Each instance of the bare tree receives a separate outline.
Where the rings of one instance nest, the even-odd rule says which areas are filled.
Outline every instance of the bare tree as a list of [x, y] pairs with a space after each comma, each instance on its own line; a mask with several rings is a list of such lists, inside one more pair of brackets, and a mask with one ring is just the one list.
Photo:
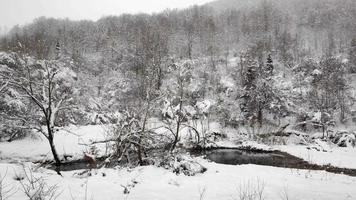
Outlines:
[[340, 109], [340, 122], [344, 122], [350, 106], [348, 100], [351, 99], [349, 92], [350, 87], [347, 83], [346, 74], [346, 67], [338, 58], [329, 57], [321, 61], [318, 67], [313, 74], [313, 80], [311, 84], [312, 89], [309, 95], [309, 100], [312, 106], [322, 113], [333, 113], [336, 109]]
[[[8, 82], [8, 86], [22, 93], [24, 103], [33, 103], [36, 109], [34, 117], [34, 122], [29, 122], [25, 125], [29, 128], [34, 129], [43, 134], [48, 141], [57, 167], [57, 173], [60, 174], [60, 166], [61, 162], [54, 144], [54, 140], [55, 134], [58, 129], [56, 126], [57, 115], [61, 112], [72, 108], [73, 96], [74, 91], [72, 87], [76, 77], [73, 71], [65, 65], [69, 64], [58, 60], [45, 61], [47, 60], [35, 60], [31, 58], [26, 58], [22, 59], [16, 55], [12, 55], [18, 61], [10, 63], [1, 70], [0, 78]], [[45, 124], [45, 130], [43, 127]]]
[[184, 103], [185, 105], [187, 100], [186, 97], [187, 84], [190, 78], [190, 72], [189, 70], [190, 64], [188, 63], [179, 64], [173, 64], [174, 69], [173, 73], [172, 88], [169, 88], [166, 98], [166, 106], [165, 111], [169, 110], [171, 113], [164, 113], [170, 116], [165, 116], [165, 121], [164, 119], [165, 124], [164, 128], [168, 130], [172, 135], [173, 139], [170, 145], [170, 150], [173, 151], [178, 143], [180, 138], [179, 133], [183, 127], [183, 122], [187, 120], [187, 112], [184, 108]]

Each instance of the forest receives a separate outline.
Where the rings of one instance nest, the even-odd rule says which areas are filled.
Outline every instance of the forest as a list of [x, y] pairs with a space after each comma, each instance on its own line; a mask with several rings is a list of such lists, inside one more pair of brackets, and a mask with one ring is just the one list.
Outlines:
[[[96, 170], [102, 170], [102, 176], [118, 176], [112, 170], [118, 167], [137, 170], [143, 165], [148, 180], [150, 170], [162, 177], [160, 168], [188, 176], [199, 176], [213, 170], [223, 172], [225, 168], [212, 164], [199, 155], [209, 156], [209, 152], [228, 148], [252, 151], [283, 152], [317, 166], [310, 168], [356, 176], [356, 47], [356, 0], [219, 0], [199, 6], [194, 6], [184, 9], [169, 9], [155, 14], [124, 14], [117, 16], [105, 16], [96, 21], [61, 19], [41, 17], [28, 24], [14, 27], [6, 34], [0, 37], [0, 161], [0, 200], [15, 197], [19, 199], [89, 199], [87, 190], [76, 196], [65, 190], [63, 198], [58, 193], [58, 188], [47, 185], [42, 178], [33, 181], [36, 166], [55, 172], [55, 181], [73, 170], [83, 170], [74, 174], [83, 178], [101, 176]], [[356, 193], [349, 189], [355, 186], [356, 180], [346, 175], [333, 175], [340, 193], [335, 191], [333, 195], [320, 191], [324, 196], [308, 192], [303, 196], [291, 185], [301, 180], [289, 181], [290, 196], [297, 195], [296, 199], [355, 199]], [[141, 184], [134, 181], [119, 188], [124, 190], [106, 197], [93, 193], [91, 199], [118, 199], [133, 195], [131, 199], [167, 199], [169, 193], [162, 197], [151, 196], [146, 186], [136, 193], [134, 187]], [[240, 184], [236, 200], [278, 199], [262, 197], [262, 181], [251, 179]], [[25, 176], [19, 177], [21, 195], [13, 189], [17, 183], [11, 184], [10, 190], [4, 190], [3, 181], [13, 177], [4, 177], [6, 164], [15, 161], [23, 165]], [[209, 190], [215, 191], [211, 186], [198, 191], [186, 190], [198, 195], [193, 197], [188, 193], [177, 199], [216, 199]], [[325, 176], [318, 174], [310, 175], [310, 169], [296, 164], [291, 164], [292, 168], [309, 171], [310, 177]], [[263, 171], [257, 161], [248, 161], [253, 164], [252, 169]], [[352, 182], [348, 187], [338, 183], [344, 180], [341, 176]], [[288, 199], [287, 190], [278, 188], [284, 193], [280, 199]], [[76, 168], [73, 163], [85, 163], [85, 167]], [[267, 180], [263, 173], [258, 177]], [[225, 196], [218, 196], [222, 199], [232, 199]], [[288, 174], [288, 170], [276, 174]], [[271, 189], [266, 193], [273, 197]], [[229, 168], [229, 174], [236, 172]], [[39, 187], [42, 191], [32, 191]]]

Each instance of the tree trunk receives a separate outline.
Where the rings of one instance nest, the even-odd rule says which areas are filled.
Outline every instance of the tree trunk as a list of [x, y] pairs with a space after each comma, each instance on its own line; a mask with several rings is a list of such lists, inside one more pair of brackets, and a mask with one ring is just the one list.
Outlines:
[[343, 92], [342, 94], [340, 90], [338, 93], [338, 98], [340, 109], [340, 116], [339, 118], [340, 122], [344, 124], [345, 123], [346, 113], [346, 105], [344, 99], [345, 95], [344, 97]]
[[55, 161], [56, 169], [57, 174], [60, 175], [61, 175], [60, 170], [61, 161], [60, 160], [57, 152], [55, 146], [54, 141], [53, 130], [51, 129], [49, 120], [48, 119], [47, 124], [48, 138], [47, 138], [49, 142], [52, 154]]
[[172, 153], [175, 148], [178, 142], [179, 138], [180, 123], [180, 117], [178, 117], [177, 124], [176, 132], [174, 140], [171, 147], [171, 151]]
[[192, 50], [192, 45], [190, 41], [188, 43], [188, 58], [191, 59], [192, 59], [192, 52], [191, 54]]
[[158, 68], [158, 75], [157, 79], [158, 77], [157, 84], [157, 90], [161, 90], [160, 89], [162, 85], [162, 77], [163, 75], [162, 70], [160, 65]]
[[240, 74], [241, 86], [244, 86], [245, 82], [244, 79], [245, 81], [244, 76], [244, 68], [241, 56], [240, 57]]
[[176, 130], [175, 137], [170, 150], [171, 150], [171, 152], [175, 149], [177, 142], [178, 144], [179, 136], [180, 126], [183, 119], [182, 113], [183, 105], [183, 95], [184, 97], [183, 88], [183, 81], [180, 79], [178, 79], [179, 83], [180, 94], [179, 111], [177, 115], [178, 115], [177, 121], [177, 125]]
[[[137, 148], [139, 149], [137, 150], [139, 165], [141, 165], [142, 167], [143, 163], [142, 152], [142, 148], [139, 144]], [[142, 142], [142, 140], [140, 136], [139, 143], [140, 145]]]
[[143, 134], [145, 134], [146, 125], [148, 116], [148, 113], [150, 109], [150, 100], [148, 100], [147, 105], [146, 111], [143, 122], [142, 127], [141, 136], [140, 134], [139, 139], [137, 147], [137, 154], [139, 162], [139, 165], [143, 165], [144, 164], [143, 162], [143, 158], [142, 154], [146, 151], [145, 150], [142, 146]]
[[260, 129], [262, 126], [263, 116], [262, 109], [259, 109], [257, 115], [257, 120], [259, 124]]
[[52, 153], [55, 161], [56, 169], [57, 174], [61, 175], [60, 170], [61, 161], [60, 160], [54, 144], [53, 139], [54, 138], [50, 139], [49, 138], [49, 142], [51, 150]]

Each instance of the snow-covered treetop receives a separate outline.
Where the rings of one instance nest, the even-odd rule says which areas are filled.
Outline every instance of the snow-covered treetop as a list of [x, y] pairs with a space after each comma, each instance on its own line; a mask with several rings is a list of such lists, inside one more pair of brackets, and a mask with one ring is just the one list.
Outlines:
[[[48, 106], [51, 101], [60, 101], [60, 99], [67, 98], [75, 92], [72, 87], [77, 78], [76, 73], [72, 71], [66, 60], [38, 60], [29, 56], [21, 56], [15, 53], [8, 53], [0, 52], [0, 83], [8, 83], [8, 86], [6, 87], [7, 95], [11, 97], [29, 95], [37, 101], [41, 101], [44, 106]], [[25, 94], [23, 95], [12, 95], [14, 94]]]

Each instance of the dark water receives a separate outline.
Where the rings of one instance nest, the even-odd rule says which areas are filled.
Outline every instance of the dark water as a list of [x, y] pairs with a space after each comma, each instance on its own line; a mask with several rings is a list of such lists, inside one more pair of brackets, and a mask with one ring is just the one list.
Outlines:
[[340, 174], [344, 174], [352, 176], [356, 176], [356, 169], [351, 169], [334, 167], [329, 165], [319, 165], [308, 163], [308, 162], [284, 152], [276, 151], [272, 151], [237, 149], [213, 149], [204, 152], [200, 152], [199, 155], [205, 155], [207, 159], [217, 163], [224, 164], [234, 165], [251, 164], [273, 166], [277, 167], [290, 168], [300, 169], [317, 170], [323, 170], [334, 173]]
[[63, 163], [60, 168], [61, 171], [70, 171], [74, 170], [89, 169], [93, 168], [91, 165], [86, 162], [82, 160], [78, 160], [71, 162]]
[[296, 158], [291, 158], [281, 153], [275, 152], [260, 152], [248, 150], [230, 149], [217, 149], [206, 152], [206, 158], [217, 163], [234, 165], [241, 164], [256, 164], [261, 165], [280, 166], [284, 166], [288, 165], [288, 162], [292, 162]]
[[[253, 150], [249, 149], [210, 149], [212, 150], [200, 151], [191, 151], [191, 155], [199, 156], [204, 155], [207, 159], [217, 163], [224, 164], [234, 165], [251, 164], [271, 166], [287, 168], [303, 169], [312, 170], [324, 170], [333, 173], [350, 175], [351, 176], [356, 176], [356, 169], [351, 169], [334, 167], [329, 165], [318, 165], [309, 163], [299, 158], [284, 152], [276, 151]], [[92, 169], [93, 167], [83, 160], [75, 160], [71, 161], [62, 163], [61, 167], [61, 171], [68, 171], [86, 169]], [[105, 158], [97, 158], [97, 167], [114, 167], [120, 164], [116, 162], [114, 163], [105, 163]], [[48, 169], [54, 169], [54, 165], [49, 163]]]
[[[67, 161], [62, 163], [60, 167], [60, 170], [63, 171], [69, 171], [87, 169], [92, 169], [102, 167], [106, 167], [108, 168], [116, 166], [120, 163], [116, 162], [105, 163], [105, 158], [98, 158], [96, 159], [97, 165], [95, 166], [91, 165], [86, 161], [81, 159], [79, 160]], [[54, 163], [52, 163], [48, 165], [47, 164], [47, 168], [54, 170], [55, 168], [55, 167]]]

